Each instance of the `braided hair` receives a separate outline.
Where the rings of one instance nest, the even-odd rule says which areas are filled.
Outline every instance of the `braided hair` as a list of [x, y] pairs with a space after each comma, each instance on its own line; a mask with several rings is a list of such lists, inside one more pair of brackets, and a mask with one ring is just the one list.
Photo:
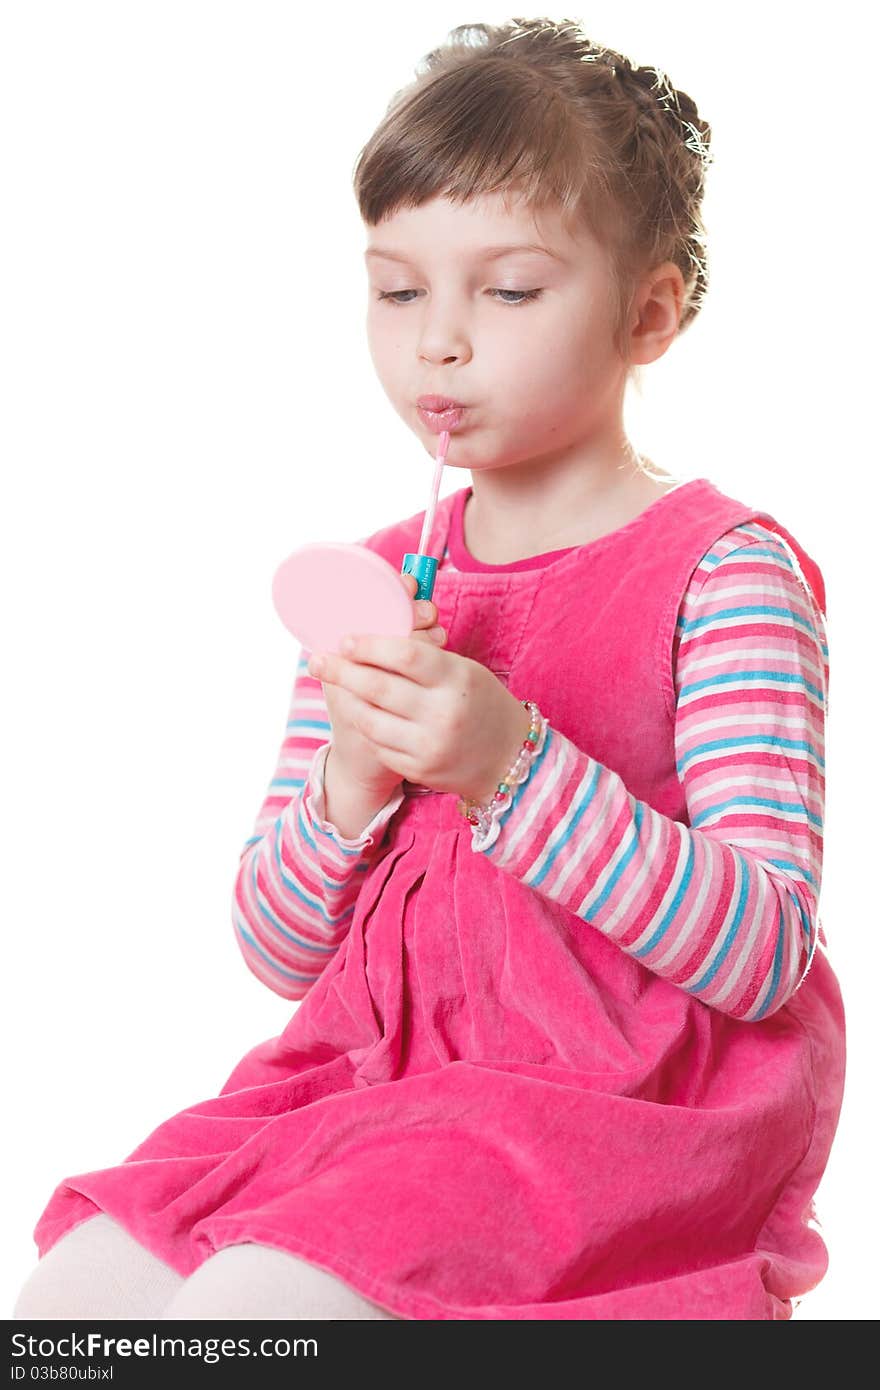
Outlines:
[[360, 153], [354, 170], [354, 188], [363, 221], [372, 227], [404, 206], [417, 207], [440, 193], [457, 202], [493, 192], [520, 192], [533, 209], [551, 203], [561, 209], [565, 226], [586, 226], [609, 252], [615, 345], [629, 365], [628, 321], [632, 299], [643, 273], [670, 260], [680, 269], [685, 287], [678, 332], [683, 332], [699, 312], [709, 284], [701, 209], [712, 132], [691, 98], [656, 67], [636, 66], [625, 56], [590, 39], [576, 21], [537, 18], [458, 26], [416, 66], [416, 79], [393, 95], [382, 121]]

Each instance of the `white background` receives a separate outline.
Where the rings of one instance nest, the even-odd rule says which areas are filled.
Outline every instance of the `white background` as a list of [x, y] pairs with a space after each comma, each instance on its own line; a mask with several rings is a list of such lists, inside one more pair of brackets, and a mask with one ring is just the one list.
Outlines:
[[[298, 649], [275, 615], [269, 592], [276, 565], [301, 542], [353, 539], [425, 507], [433, 471], [428, 455], [386, 400], [366, 351], [364, 233], [350, 184], [356, 156], [422, 54], [463, 21], [509, 19], [502, 6], [341, 5], [312, 11], [290, 3], [41, 3], [30, 0], [0, 10], [0, 237], [2, 384], [2, 894], [6, 949], [3, 1010], [6, 1217], [1, 1292], [8, 1309], [37, 1256], [31, 1232], [53, 1188], [66, 1175], [115, 1164], [170, 1114], [217, 1091], [244, 1051], [282, 1029], [293, 1008], [250, 975], [234, 943], [229, 909], [236, 865], [276, 763]], [[843, 1117], [817, 1203], [831, 1268], [794, 1318], [863, 1319], [877, 1317], [875, 1169], [878, 929], [876, 901], [876, 568], [868, 566], [877, 528], [876, 447], [872, 428], [876, 225], [869, 213], [876, 132], [866, 13], [849, 3], [815, 16], [798, 4], [745, 4], [707, 12], [674, 3], [592, 3], [585, 18], [591, 37], [666, 70], [712, 124], [715, 159], [705, 203], [712, 285], [702, 315], [628, 399], [627, 422], [635, 446], [678, 477], [709, 476], [723, 491], [772, 511], [822, 565], [828, 592], [831, 683], [822, 918], [847, 1007], [849, 1061]], [[447, 468], [443, 494], [471, 481]]]

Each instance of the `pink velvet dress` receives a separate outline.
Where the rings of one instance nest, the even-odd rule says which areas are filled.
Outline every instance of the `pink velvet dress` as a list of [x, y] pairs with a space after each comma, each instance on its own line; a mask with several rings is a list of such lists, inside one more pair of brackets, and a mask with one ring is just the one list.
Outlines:
[[[693, 937], [693, 950], [662, 973], [645, 963], [644, 918], [606, 923], [600, 911], [614, 875], [625, 872], [625, 846], [592, 857], [600, 819], [547, 827], [541, 872], [518, 873], [514, 844], [476, 854], [455, 797], [408, 785], [363, 880], [345, 935], [281, 1033], [251, 1048], [216, 1094], [168, 1118], [122, 1163], [59, 1182], [33, 1233], [41, 1254], [77, 1223], [103, 1209], [185, 1276], [230, 1242], [261, 1241], [315, 1262], [400, 1317], [420, 1319], [782, 1319], [825, 1272], [828, 1251], [808, 1219], [836, 1128], [845, 1081], [844, 1012], [828, 956], [816, 949], [801, 984], [783, 1006], [759, 1016], [755, 992], [714, 1008], [698, 995], [733, 970], [724, 933]], [[611, 770], [623, 781], [619, 810], [681, 835], [678, 878], [655, 884], [652, 909], [699, 880], [673, 741], [672, 653], [678, 607], [694, 567], [730, 527], [757, 517], [786, 536], [823, 607], [822, 574], [774, 518], [697, 479], [672, 490], [627, 525], [591, 543], [501, 571], [443, 573], [434, 591], [449, 649], [483, 662], [521, 699], [534, 699], [549, 722], [548, 767], [554, 740], [569, 740], [554, 773], [588, 781]], [[396, 567], [419, 544], [422, 514], [377, 532], [367, 543]], [[743, 896], [766, 891], [760, 865], [739, 862]], [[596, 873], [580, 902], [565, 893], [575, 874]], [[438, 512], [440, 554], [453, 505], [448, 497]], [[537, 762], [527, 786], [541, 787]]]

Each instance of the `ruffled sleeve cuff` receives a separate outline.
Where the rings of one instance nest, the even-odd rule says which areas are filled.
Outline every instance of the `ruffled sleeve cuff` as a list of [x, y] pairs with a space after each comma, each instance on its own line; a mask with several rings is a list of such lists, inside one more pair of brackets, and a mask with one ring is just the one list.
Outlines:
[[324, 777], [326, 760], [331, 744], [329, 740], [316, 750], [311, 763], [307, 780], [304, 802], [305, 811], [313, 829], [333, 838], [340, 847], [347, 850], [362, 850], [381, 840], [386, 826], [405, 798], [405, 792], [401, 786], [377, 812], [358, 837], [350, 838], [343, 837], [336, 826], [326, 818], [326, 805], [324, 787]]

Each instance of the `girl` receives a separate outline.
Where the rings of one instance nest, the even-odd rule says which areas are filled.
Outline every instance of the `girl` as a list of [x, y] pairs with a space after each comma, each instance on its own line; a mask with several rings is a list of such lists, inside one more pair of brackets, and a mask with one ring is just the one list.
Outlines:
[[[239, 864], [232, 905], [235, 937], [248, 968], [275, 993], [300, 1002], [284, 1031], [249, 1050], [217, 1094], [167, 1119], [120, 1164], [60, 1181], [33, 1232], [41, 1259], [21, 1293], [15, 1316], [281, 1317], [455, 1319], [782, 1319], [825, 1272], [828, 1250], [810, 1222], [841, 1109], [845, 1058], [844, 1009], [817, 912], [821, 880], [828, 661], [822, 572], [770, 514], [722, 493], [706, 477], [680, 482], [635, 455], [622, 428], [623, 391], [640, 366], [659, 358], [698, 314], [707, 283], [701, 204], [711, 128], [666, 78], [590, 41], [574, 23], [539, 20], [456, 29], [394, 101], [357, 162], [355, 189], [368, 237], [369, 347], [390, 402], [433, 453], [439, 428], [452, 430], [447, 463], [472, 479], [438, 505], [430, 552], [440, 558], [434, 603], [417, 605], [411, 638], [356, 637], [348, 654], [301, 653], [277, 769]], [[419, 539], [423, 512], [362, 539], [397, 569]]]

